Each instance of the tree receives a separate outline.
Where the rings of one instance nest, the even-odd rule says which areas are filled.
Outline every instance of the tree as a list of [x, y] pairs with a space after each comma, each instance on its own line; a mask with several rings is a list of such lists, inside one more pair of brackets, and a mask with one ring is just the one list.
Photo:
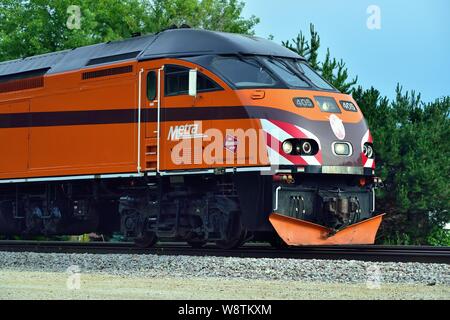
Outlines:
[[283, 46], [297, 53], [301, 56], [305, 57], [309, 64], [316, 70], [335, 87], [342, 92], [346, 93], [350, 93], [357, 82], [357, 77], [349, 81], [348, 71], [345, 64], [342, 59], [339, 61], [334, 58], [331, 58], [330, 50], [328, 48], [324, 62], [320, 62], [318, 56], [318, 51], [320, 47], [320, 37], [316, 31], [314, 25], [310, 23], [310, 39], [308, 40], [302, 32], [301, 30], [295, 39], [282, 42]]
[[253, 27], [259, 23], [259, 19], [252, 15], [248, 20], [241, 17], [242, 11], [245, 5], [244, 2], [236, 0], [155, 0], [148, 3], [152, 17], [150, 27], [148, 31], [155, 32], [165, 28], [173, 24], [178, 25], [186, 24], [195, 27], [211, 30], [245, 34], [253, 34]]
[[385, 188], [377, 191], [377, 210], [387, 213], [381, 231], [379, 241], [400, 244], [450, 244], [450, 233], [443, 229], [444, 224], [450, 222], [450, 191], [448, 177], [450, 170], [450, 146], [447, 141], [450, 134], [450, 96], [425, 104], [415, 92], [404, 92], [398, 85], [396, 97], [392, 102], [381, 96], [380, 92], [373, 87], [365, 90], [359, 85], [356, 89], [357, 77], [349, 81], [349, 74], [344, 62], [331, 57], [329, 48], [324, 60], [320, 62], [318, 52], [321, 45], [320, 37], [311, 23], [309, 41], [301, 31], [296, 38], [282, 44], [307, 59], [308, 63], [326, 79], [342, 92], [352, 94], [368, 121], [374, 141], [377, 168], [376, 173], [385, 181]]
[[364, 91], [360, 86], [353, 92], [353, 96], [368, 120], [374, 140], [374, 145], [376, 152], [377, 173], [385, 181], [385, 188], [378, 191], [377, 205], [378, 210], [387, 213], [381, 234], [385, 241], [406, 244], [436, 244], [436, 233], [448, 243], [448, 234], [442, 233], [444, 224], [450, 222], [450, 191], [448, 180], [448, 172], [450, 172], [450, 147], [447, 141], [450, 131], [450, 97], [446, 97], [427, 104], [420, 102], [420, 96], [413, 93], [402, 93], [402, 88], [398, 85], [395, 101], [389, 102], [387, 98], [382, 98], [379, 92], [373, 88]]
[[[24, 57], [103, 42], [131, 37], [135, 33], [154, 33], [173, 25], [189, 24], [193, 27], [199, 27], [213, 30], [253, 34], [253, 28], [260, 20], [253, 16], [245, 20], [241, 15], [244, 6], [243, 2], [235, 0], [101, 0], [3, 0], [0, 4], [0, 61]], [[71, 5], [79, 6], [81, 15], [80, 28], [71, 29], [67, 27], [67, 22], [73, 14], [67, 11]]]

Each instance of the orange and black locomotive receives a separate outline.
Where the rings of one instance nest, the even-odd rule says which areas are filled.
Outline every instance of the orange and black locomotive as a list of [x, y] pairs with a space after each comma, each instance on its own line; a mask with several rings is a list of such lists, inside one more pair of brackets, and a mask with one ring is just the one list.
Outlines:
[[57, 235], [93, 232], [110, 233], [119, 231], [143, 247], [153, 245], [158, 239], [184, 241], [199, 247], [211, 241], [224, 248], [236, 247], [251, 239], [296, 245], [317, 244], [372, 244], [382, 218], [376, 211], [374, 191], [379, 182], [374, 176], [375, 156], [370, 131], [362, 114], [352, 97], [341, 93], [314, 71], [302, 57], [270, 41], [256, 37], [191, 29], [171, 29], [159, 33], [0, 63], [0, 235]]

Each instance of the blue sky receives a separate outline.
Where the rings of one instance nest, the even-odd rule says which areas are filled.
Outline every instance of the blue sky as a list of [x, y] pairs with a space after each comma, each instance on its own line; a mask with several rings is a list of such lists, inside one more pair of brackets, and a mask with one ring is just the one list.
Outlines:
[[[415, 90], [421, 93], [423, 101], [431, 101], [439, 97], [450, 94], [450, 0], [314, 0], [243, 0], [246, 4], [243, 14], [246, 18], [254, 14], [262, 20], [255, 28], [256, 35], [266, 37], [273, 35], [276, 42], [293, 38], [300, 31], [309, 32], [309, 24], [313, 22], [321, 38], [321, 59], [329, 46], [332, 57], [341, 58], [346, 62], [351, 75], [358, 75], [360, 84], [366, 87], [373, 86], [390, 98], [394, 97], [396, 84], [400, 83], [405, 90]], [[381, 29], [370, 30], [366, 23], [370, 15], [366, 10], [371, 4], [380, 7]]]

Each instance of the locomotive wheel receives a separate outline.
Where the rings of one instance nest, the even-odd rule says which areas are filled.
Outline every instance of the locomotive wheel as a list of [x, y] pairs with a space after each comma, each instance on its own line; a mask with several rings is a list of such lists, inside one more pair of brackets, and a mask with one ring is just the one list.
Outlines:
[[135, 245], [140, 248], [150, 248], [154, 246], [158, 241], [158, 239], [155, 233], [151, 232], [147, 232], [142, 236], [144, 237], [136, 238], [134, 241]]
[[5, 202], [7, 201], [0, 203], [0, 234], [5, 235], [10, 235], [19, 234], [23, 231], [22, 230], [21, 226], [17, 224], [18, 223], [14, 221], [13, 214], [13, 210], [11, 202]]
[[204, 247], [206, 245], [207, 241], [195, 240], [191, 240], [186, 242], [193, 248], [198, 249]]
[[227, 250], [238, 248], [244, 244], [247, 237], [247, 231], [245, 230], [241, 230], [239, 237], [235, 239], [231, 239], [223, 240], [216, 241], [216, 244], [219, 248]]
[[244, 244], [247, 238], [247, 231], [242, 225], [239, 212], [233, 212], [231, 220], [228, 225], [227, 232], [226, 231], [227, 238], [223, 240], [219, 240], [215, 242], [218, 247], [225, 250], [234, 249], [239, 247]]
[[275, 234], [267, 241], [271, 244], [270, 245], [276, 248], [281, 249], [289, 247], [277, 234]]

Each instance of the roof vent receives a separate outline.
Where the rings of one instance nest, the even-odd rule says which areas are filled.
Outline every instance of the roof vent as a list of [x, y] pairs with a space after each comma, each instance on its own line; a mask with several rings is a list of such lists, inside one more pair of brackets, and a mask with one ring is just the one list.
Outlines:
[[135, 52], [131, 52], [117, 55], [108, 56], [104, 57], [96, 58], [89, 60], [86, 66], [90, 66], [100, 64], [113, 62], [118, 61], [131, 59], [135, 58], [139, 55], [140, 51], [133, 51]]
[[134, 70], [132, 65], [128, 65], [128, 66], [119, 67], [100, 70], [95, 71], [85, 72], [82, 75], [82, 80], [86, 80], [94, 78], [105, 77], [121, 74], [130, 73]]
[[44, 87], [44, 78], [45, 77], [41, 76], [39, 77], [31, 78], [15, 80], [0, 83], [0, 93], [19, 91], [28, 89]]

